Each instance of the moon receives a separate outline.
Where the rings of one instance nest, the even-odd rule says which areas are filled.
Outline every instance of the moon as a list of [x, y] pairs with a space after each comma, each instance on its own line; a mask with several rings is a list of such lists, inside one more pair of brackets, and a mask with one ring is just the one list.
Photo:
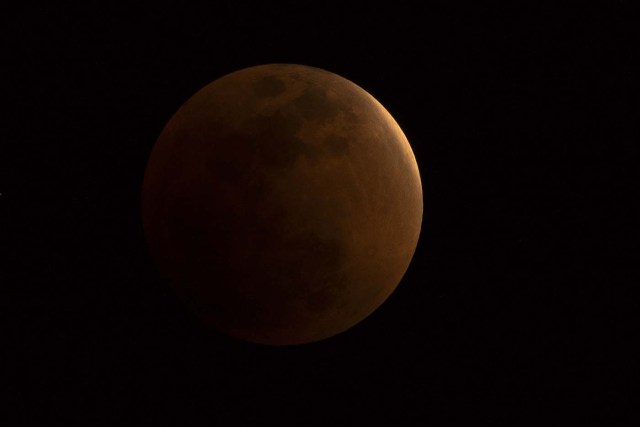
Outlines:
[[180, 297], [206, 325], [239, 340], [271, 345], [306, 344], [332, 337], [356, 325], [379, 307], [398, 286], [414, 255], [421, 228], [423, 210], [422, 187], [418, 166], [409, 142], [390, 113], [369, 93], [344, 77], [318, 68], [293, 64], [267, 64], [243, 69], [219, 78], [197, 92], [181, 106], [164, 127], [151, 152], [142, 184], [141, 211], [144, 231], [150, 254], [162, 275], [171, 283]]

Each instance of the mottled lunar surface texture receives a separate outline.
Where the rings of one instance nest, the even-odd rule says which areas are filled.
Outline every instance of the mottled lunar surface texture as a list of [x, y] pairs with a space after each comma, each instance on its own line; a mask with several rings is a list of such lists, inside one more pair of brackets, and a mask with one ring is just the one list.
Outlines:
[[401, 129], [385, 108], [362, 88], [336, 74], [302, 65], [274, 64], [247, 68], [222, 77], [201, 89], [176, 112], [163, 130], [152, 151], [145, 174], [142, 195], [142, 219], [150, 252], [162, 274], [171, 282], [180, 296], [206, 324], [241, 340], [274, 345], [300, 344], [322, 340], [349, 329], [379, 307], [399, 284], [413, 256], [420, 232], [423, 208], [421, 181], [415, 157]]

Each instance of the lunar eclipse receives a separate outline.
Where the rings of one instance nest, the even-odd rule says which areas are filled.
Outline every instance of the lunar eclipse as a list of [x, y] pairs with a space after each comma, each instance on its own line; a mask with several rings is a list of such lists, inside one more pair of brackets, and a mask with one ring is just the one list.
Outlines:
[[162, 275], [171, 283], [180, 297], [204, 323], [235, 338], [256, 343], [275, 345], [303, 344], [329, 338], [354, 326], [376, 310], [394, 291], [404, 275], [414, 254], [421, 228], [423, 205], [420, 172], [408, 140], [390, 113], [370, 93], [343, 77], [314, 67], [289, 64], [270, 64], [243, 69], [219, 78], [195, 93], [173, 116], [162, 130], [149, 158], [142, 189], [142, 218], [149, 251]]

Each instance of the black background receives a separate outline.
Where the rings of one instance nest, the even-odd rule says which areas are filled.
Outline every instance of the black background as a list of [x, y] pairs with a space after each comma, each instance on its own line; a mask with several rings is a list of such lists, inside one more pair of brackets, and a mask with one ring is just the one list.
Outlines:
[[[14, 425], [78, 421], [84, 425], [359, 425], [376, 422], [386, 425], [458, 425], [460, 419], [481, 424], [508, 420], [517, 425], [548, 412], [545, 425], [590, 421], [619, 426], [638, 404], [637, 359], [631, 350], [638, 337], [638, 299], [632, 295], [638, 254], [635, 202], [639, 189], [630, 176], [637, 163], [632, 151], [638, 142], [638, 55], [633, 25], [626, 25], [631, 2], [612, 2], [607, 9], [556, 10], [522, 3], [510, 7], [466, 6], [332, 5], [320, 2], [261, 3], [209, 2], [204, 6], [160, 2], [122, 6], [88, 1], [71, 9], [45, 2], [6, 9], [2, 18], [4, 131], [0, 146], [0, 273], [5, 357], [1, 384]], [[165, 123], [182, 103], [208, 82], [243, 67], [276, 62], [308, 64], [341, 74], [369, 91], [395, 116], [411, 143], [421, 171], [424, 191], [423, 229], [413, 262], [397, 290], [374, 314], [347, 332], [319, 343], [292, 347], [268, 347], [239, 342], [203, 327], [179, 302], [158, 275], [146, 251], [139, 211], [141, 182], [150, 150]]]

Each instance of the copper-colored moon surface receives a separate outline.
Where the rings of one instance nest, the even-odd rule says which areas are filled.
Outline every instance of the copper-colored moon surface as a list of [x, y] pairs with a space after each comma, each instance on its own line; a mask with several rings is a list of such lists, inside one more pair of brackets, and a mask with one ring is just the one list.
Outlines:
[[142, 191], [142, 219], [149, 250], [161, 273], [171, 282], [180, 296], [206, 324], [238, 339], [265, 344], [279, 345], [315, 342], [343, 332], [367, 317], [387, 299], [402, 279], [414, 254], [421, 227], [423, 207], [421, 179], [415, 157], [405, 135], [387, 110], [363, 89], [345, 78], [317, 68], [288, 64], [272, 64], [248, 68], [228, 74], [201, 89], [179, 108], [160, 134], [147, 164]]

